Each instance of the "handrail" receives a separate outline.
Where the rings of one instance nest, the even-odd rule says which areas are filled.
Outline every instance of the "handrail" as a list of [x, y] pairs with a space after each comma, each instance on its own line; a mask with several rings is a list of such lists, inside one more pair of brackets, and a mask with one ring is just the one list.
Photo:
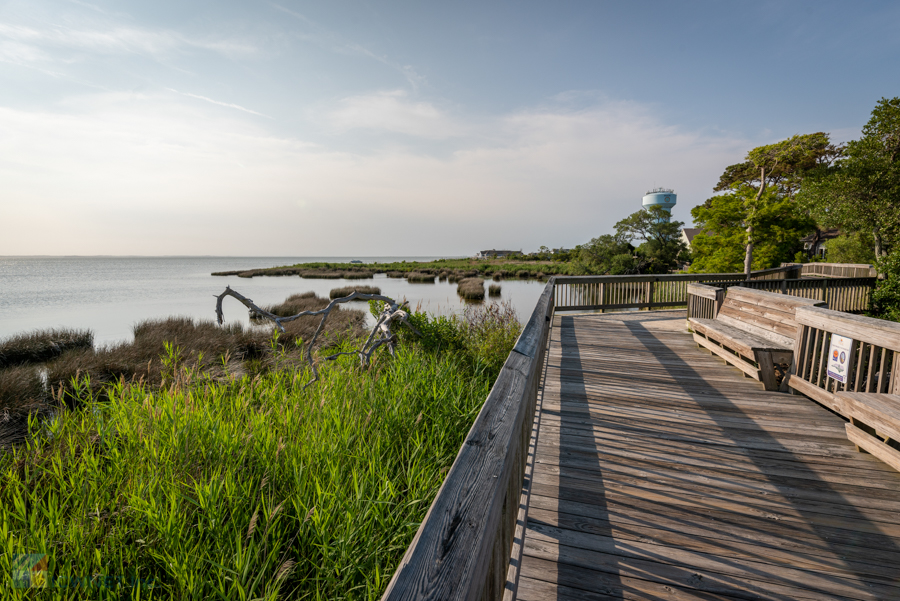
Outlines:
[[808, 276], [812, 275], [836, 278], [859, 277], [877, 277], [877, 270], [870, 264], [827, 263], [821, 263], [817, 262], [804, 264], [796, 263], [782, 263], [781, 267], [801, 267], [801, 276]]
[[[900, 393], [900, 324], [884, 320], [849, 314], [828, 309], [809, 307], [804, 307], [796, 309], [796, 319], [799, 329], [794, 348], [794, 360], [788, 381], [790, 387], [843, 415], [849, 416], [842, 401], [835, 395], [839, 392]], [[828, 357], [833, 336], [841, 336], [852, 340], [849, 351], [842, 382], [828, 374]]]
[[658, 275], [608, 276], [557, 276], [554, 297], [556, 311], [582, 310], [654, 309], [684, 307], [689, 304], [688, 285], [702, 284], [725, 288], [738, 286], [824, 301], [833, 309], [849, 312], [863, 312], [869, 309], [870, 293], [874, 288], [877, 281], [873, 278], [758, 279], [746, 281], [743, 274], [664, 274]]
[[499, 599], [503, 594], [507, 573], [537, 395], [552, 319], [555, 278], [551, 278], [501, 371], [465, 440], [443, 484], [382, 597], [386, 601], [434, 599]]

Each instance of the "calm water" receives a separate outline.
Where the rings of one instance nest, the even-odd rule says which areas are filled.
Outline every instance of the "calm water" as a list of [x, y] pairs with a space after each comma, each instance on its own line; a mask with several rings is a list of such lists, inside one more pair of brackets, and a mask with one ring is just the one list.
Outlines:
[[[0, 257], [0, 339], [24, 331], [52, 327], [88, 328], [94, 331], [96, 344], [131, 339], [132, 325], [144, 319], [181, 315], [215, 320], [215, 297], [228, 285], [263, 306], [281, 301], [290, 294], [312, 290], [327, 298], [330, 289], [350, 284], [377, 285], [387, 297], [404, 298], [430, 312], [444, 314], [461, 311], [464, 305], [457, 295], [455, 283], [411, 284], [402, 279], [390, 279], [380, 274], [373, 280], [322, 280], [294, 277], [212, 277], [211, 272], [290, 265], [301, 262], [362, 260], [366, 261], [432, 260], [439, 257], [63, 257]], [[529, 316], [544, 286], [541, 282], [503, 281], [501, 300], [512, 302], [522, 322]], [[223, 303], [226, 320], [248, 323], [246, 308], [230, 297]]]

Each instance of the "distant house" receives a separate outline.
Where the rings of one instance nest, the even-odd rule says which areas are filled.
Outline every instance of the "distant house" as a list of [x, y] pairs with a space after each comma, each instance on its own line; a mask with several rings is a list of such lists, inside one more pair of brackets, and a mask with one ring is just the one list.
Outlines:
[[517, 251], [511, 250], [500, 250], [493, 249], [489, 250], [482, 250], [474, 256], [477, 258], [504, 258], [511, 255], [517, 255], [522, 253], [521, 249]]
[[692, 241], [694, 238], [701, 230], [700, 228], [683, 228], [681, 232], [681, 239], [686, 245], [688, 249], [692, 249]]
[[840, 230], [836, 228], [825, 230], [818, 230], [801, 239], [804, 249], [809, 257], [820, 257], [824, 258], [826, 254], [826, 242], [837, 237], [841, 234]]

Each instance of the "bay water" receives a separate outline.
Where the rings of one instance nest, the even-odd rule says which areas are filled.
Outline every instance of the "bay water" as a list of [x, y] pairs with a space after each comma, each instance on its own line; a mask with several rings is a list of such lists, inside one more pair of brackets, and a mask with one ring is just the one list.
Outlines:
[[[327, 299], [330, 289], [356, 284], [379, 286], [383, 295], [398, 299], [407, 299], [411, 305], [434, 314], [460, 313], [467, 305], [456, 295], [456, 283], [419, 284], [379, 275], [369, 280], [342, 280], [308, 279], [294, 276], [242, 278], [235, 276], [211, 276], [213, 272], [282, 266], [310, 262], [348, 262], [355, 259], [365, 262], [430, 261], [439, 257], [34, 257], [0, 257], [0, 340], [21, 332], [54, 327], [92, 329], [97, 345], [132, 340], [132, 326], [141, 321], [178, 315], [211, 320], [215, 319], [215, 297], [228, 285], [261, 306], [279, 303], [293, 293], [312, 291]], [[545, 284], [541, 282], [510, 280], [500, 282], [503, 291], [499, 300], [511, 302], [522, 322], [528, 319]], [[237, 300], [226, 297], [223, 307], [226, 320], [249, 324], [248, 312]], [[366, 303], [351, 303], [354, 307], [367, 310]]]

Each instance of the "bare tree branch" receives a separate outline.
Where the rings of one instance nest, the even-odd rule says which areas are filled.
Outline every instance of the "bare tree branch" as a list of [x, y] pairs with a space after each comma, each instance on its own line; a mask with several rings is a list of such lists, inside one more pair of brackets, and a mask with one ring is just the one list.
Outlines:
[[347, 296], [331, 300], [325, 308], [315, 311], [304, 311], [294, 315], [281, 317], [262, 309], [246, 297], [226, 286], [225, 291], [217, 296], [216, 311], [217, 321], [221, 326], [224, 322], [223, 301], [226, 296], [231, 296], [247, 307], [254, 316], [267, 319], [273, 322], [280, 332], [286, 332], [282, 324], [298, 319], [303, 316], [323, 316], [315, 332], [306, 347], [306, 357], [314, 376], [311, 380], [304, 385], [304, 389], [319, 379], [318, 371], [312, 356], [313, 345], [323, 329], [325, 321], [333, 308], [339, 304], [355, 300], [377, 300], [385, 302], [384, 307], [367, 339], [361, 348], [352, 352], [342, 352], [322, 358], [325, 360], [334, 360], [340, 356], [354, 354], [359, 357], [363, 368], [368, 368], [372, 354], [377, 348], [386, 344], [392, 356], [398, 339], [391, 331], [391, 325], [396, 321], [402, 323], [417, 335], [421, 336], [420, 332], [409, 323], [407, 312], [403, 310], [407, 302], [398, 305], [394, 299], [376, 294], [362, 294], [356, 291]]

